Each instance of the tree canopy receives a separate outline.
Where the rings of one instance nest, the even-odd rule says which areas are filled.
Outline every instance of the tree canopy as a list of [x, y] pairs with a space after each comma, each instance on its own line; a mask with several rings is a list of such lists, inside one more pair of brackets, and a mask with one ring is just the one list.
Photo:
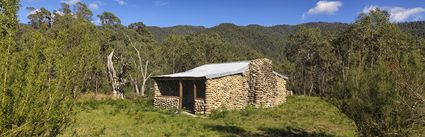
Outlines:
[[104, 12], [101, 14], [96, 16], [100, 19], [102, 25], [119, 25], [121, 24], [121, 20], [114, 14], [110, 12]]

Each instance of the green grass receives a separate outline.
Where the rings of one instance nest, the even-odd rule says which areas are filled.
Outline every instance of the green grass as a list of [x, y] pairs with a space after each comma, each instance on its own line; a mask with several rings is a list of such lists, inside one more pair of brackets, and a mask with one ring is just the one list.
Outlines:
[[295, 96], [288, 98], [287, 103], [275, 108], [260, 109], [256, 109], [249, 107], [243, 110], [237, 111], [231, 111], [215, 112], [208, 118], [192, 117], [170, 111], [154, 109], [149, 102], [145, 100], [128, 101], [114, 101], [110, 100], [102, 101], [89, 101], [79, 104], [77, 109], [78, 113], [77, 118], [74, 125], [66, 130], [62, 136], [356, 136], [356, 128], [353, 122], [331, 105], [317, 97]]

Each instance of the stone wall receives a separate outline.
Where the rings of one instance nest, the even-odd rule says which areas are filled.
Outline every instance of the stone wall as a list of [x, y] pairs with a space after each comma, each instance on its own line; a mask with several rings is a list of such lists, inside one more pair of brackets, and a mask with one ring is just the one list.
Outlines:
[[198, 99], [195, 99], [195, 106], [194, 104], [195, 108], [194, 107], [195, 111], [194, 109], [195, 113], [196, 114], [205, 114], [205, 100], [200, 98], [196, 98]]
[[154, 106], [159, 108], [170, 109], [178, 109], [179, 107], [179, 97], [173, 96], [156, 96], [154, 99]]
[[276, 85], [277, 90], [276, 95], [274, 98], [273, 104], [278, 105], [282, 103], [286, 102], [286, 97], [289, 96], [288, 90], [286, 88], [286, 80], [279, 76], [276, 75], [274, 76], [277, 82], [277, 87]]
[[248, 94], [248, 83], [246, 77], [240, 74], [237, 75], [227, 76], [214, 79], [206, 80], [206, 87], [205, 108], [206, 114], [210, 114], [211, 110], [223, 108], [228, 109], [239, 109], [243, 108], [247, 105], [249, 101]]
[[154, 81], [154, 88], [153, 86], [154, 97], [159, 96], [161, 96], [161, 93], [160, 93], [158, 85], [156, 81]]
[[[256, 107], [271, 107], [276, 106], [285, 102], [287, 96], [291, 95], [291, 92], [286, 89], [286, 80], [279, 76], [273, 73], [272, 65], [272, 61], [264, 58], [265, 59], [260, 59], [252, 60], [247, 71], [242, 74], [238, 74], [234, 75], [205, 80], [205, 86], [203, 86], [204, 81], [198, 81], [197, 92], [197, 97], [194, 102], [194, 110], [196, 114], [208, 114], [215, 109], [241, 109], [250, 104], [254, 105]], [[155, 95], [154, 106], [162, 108], [175, 109], [179, 109], [179, 96], [177, 91], [179, 91], [178, 80], [170, 81], [172, 80], [165, 80], [163, 81], [156, 81], [154, 85], [154, 91]], [[204, 90], [206, 94], [202, 94]]]
[[248, 76], [249, 80], [250, 99], [252, 104], [256, 107], [268, 107], [275, 106], [275, 96], [279, 94], [277, 88], [277, 82], [275, 76], [273, 72], [272, 63], [272, 61], [264, 58], [265, 59], [260, 59], [252, 60], [250, 64], [249, 65], [249, 69]]

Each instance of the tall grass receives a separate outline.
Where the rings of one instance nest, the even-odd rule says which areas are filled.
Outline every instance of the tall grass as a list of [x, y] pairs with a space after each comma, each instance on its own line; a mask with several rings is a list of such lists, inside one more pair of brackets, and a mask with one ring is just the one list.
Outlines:
[[164, 136], [356, 136], [356, 128], [353, 122], [331, 105], [319, 98], [299, 96], [288, 98], [288, 102], [278, 107], [262, 109], [256, 109], [252, 107], [247, 107], [241, 110], [230, 110], [214, 111], [208, 118], [202, 117], [193, 117], [178, 113], [173, 110], [163, 110], [152, 107], [152, 100], [143, 98], [132, 100], [115, 100], [85, 101], [78, 103], [77, 108], [78, 114], [78, 118], [74, 126], [69, 128], [62, 136]]

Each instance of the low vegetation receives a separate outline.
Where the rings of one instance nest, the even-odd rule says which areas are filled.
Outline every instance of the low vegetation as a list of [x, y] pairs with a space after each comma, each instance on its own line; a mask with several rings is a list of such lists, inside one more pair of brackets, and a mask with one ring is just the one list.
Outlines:
[[239, 111], [231, 111], [213, 112], [209, 118], [201, 117], [193, 117], [173, 111], [158, 110], [152, 107], [151, 102], [145, 99], [132, 100], [120, 100], [116, 101], [110, 100], [95, 101], [91, 100], [81, 102], [75, 110], [78, 112], [75, 124], [67, 129], [62, 136], [96, 136], [100, 135], [113, 136], [356, 136], [356, 129], [355, 124], [335, 107], [317, 97], [298, 96], [288, 97], [288, 102], [276, 108], [256, 109], [249, 107]]

